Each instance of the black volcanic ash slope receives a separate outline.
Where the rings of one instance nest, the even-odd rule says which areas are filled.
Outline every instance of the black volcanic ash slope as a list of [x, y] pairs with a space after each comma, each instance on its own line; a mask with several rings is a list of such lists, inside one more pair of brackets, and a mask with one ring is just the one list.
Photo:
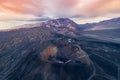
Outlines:
[[116, 64], [120, 64], [119, 55], [120, 48], [119, 50], [120, 45], [118, 44], [97, 41], [83, 37], [80, 39], [61, 33], [57, 32], [54, 28], [43, 26], [39, 26], [41, 27], [22, 29], [5, 32], [1, 32], [0, 34], [2, 38], [1, 40], [0, 38], [0, 80], [117, 80], [118, 77], [117, 70], [118, 69]]

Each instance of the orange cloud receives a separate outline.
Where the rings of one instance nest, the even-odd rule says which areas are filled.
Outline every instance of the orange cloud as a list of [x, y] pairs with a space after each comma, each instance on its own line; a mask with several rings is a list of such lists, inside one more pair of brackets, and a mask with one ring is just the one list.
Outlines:
[[110, 2], [105, 5], [100, 7], [99, 10], [99, 11], [104, 12], [115, 12], [113, 11], [118, 12], [120, 12], [120, 0], [111, 0]]
[[[1, 13], [2, 14], [4, 13], [9, 15], [9, 13], [13, 14], [14, 17], [14, 14], [30, 15], [41, 16], [41, 17], [44, 16], [50, 17], [52, 16], [53, 18], [60, 17], [68, 17], [79, 16], [77, 15], [82, 16], [97, 16], [109, 13], [117, 12], [118, 14], [120, 11], [120, 0], [0, 0], [0, 17], [2, 17]], [[11, 18], [12, 20], [12, 17]]]
[[89, 15], [87, 16], [92, 15], [100, 15], [105, 13], [116, 12], [120, 12], [120, 0], [91, 0], [91, 2], [87, 3], [86, 1], [86, 4], [84, 0], [83, 5], [84, 6], [80, 6], [76, 7], [76, 11], [77, 10], [76, 12], [79, 14], [80, 13], [83, 15]]
[[58, 5], [57, 3], [58, 8], [62, 8], [61, 7], [65, 9], [65, 8], [69, 9], [67, 8], [71, 8], [77, 5], [80, 1], [81, 0], [57, 0]]
[[[101, 15], [114, 12], [120, 12], [120, 0], [53, 0], [49, 1], [49, 4], [52, 4], [46, 8], [49, 8], [46, 10], [48, 10], [47, 12], [54, 15], [55, 16], [62, 17], [60, 16], [64, 17], [77, 16], [75, 15], [86, 16], [94, 16]], [[52, 6], [52, 10], [51, 8]]]
[[[12, 12], [18, 13], [29, 14], [41, 15], [43, 11], [43, 7], [44, 8], [42, 4], [43, 4], [41, 0], [38, 2], [42, 5], [39, 5], [41, 7], [37, 7], [39, 6], [35, 4], [34, 3], [32, 0], [0, 0], [0, 7], [1, 7]], [[1, 10], [0, 9], [0, 11], [1, 11]]]

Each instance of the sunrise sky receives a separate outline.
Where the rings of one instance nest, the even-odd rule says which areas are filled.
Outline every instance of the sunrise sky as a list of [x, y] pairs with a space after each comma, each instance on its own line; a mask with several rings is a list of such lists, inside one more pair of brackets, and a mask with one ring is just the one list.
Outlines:
[[[117, 17], [120, 17], [120, 0], [0, 0], [0, 29], [5, 29], [10, 28], [17, 25], [32, 23], [35, 23], [35, 21], [43, 21], [58, 18], [62, 18], [66, 17], [71, 19], [78, 23], [82, 24], [83, 23], [98, 22], [102, 20], [105, 20]], [[32, 20], [34, 21], [29, 21]]]

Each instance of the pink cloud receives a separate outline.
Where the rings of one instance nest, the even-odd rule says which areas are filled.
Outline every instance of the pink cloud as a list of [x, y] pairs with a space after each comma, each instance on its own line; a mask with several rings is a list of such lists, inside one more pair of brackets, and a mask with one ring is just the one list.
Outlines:
[[25, 14], [29, 14], [40, 15], [43, 13], [43, 7], [44, 9], [42, 1], [40, 0], [39, 0], [39, 4], [42, 4], [38, 6], [40, 7], [37, 6], [39, 5], [37, 5], [31, 0], [0, 0], [0, 7], [1, 7], [12, 12]]
[[83, 16], [89, 16], [100, 15], [109, 13], [114, 12], [120, 12], [120, 0], [0, 0], [0, 13], [3, 12], [7, 11], [8, 14], [9, 14], [8, 12], [10, 12], [18, 14], [22, 14], [29, 15], [27, 14], [38, 16], [45, 16], [62, 17], [70, 17], [78, 15]]
[[120, 0], [91, 0], [91, 2], [87, 3], [86, 1], [88, 0], [84, 1], [86, 0], [83, 1], [83, 6], [79, 7], [76, 7], [76, 13], [81, 14], [79, 15], [83, 14], [81, 15], [86, 15], [90, 16], [93, 15], [101, 15], [106, 13], [115, 12], [120, 12]]

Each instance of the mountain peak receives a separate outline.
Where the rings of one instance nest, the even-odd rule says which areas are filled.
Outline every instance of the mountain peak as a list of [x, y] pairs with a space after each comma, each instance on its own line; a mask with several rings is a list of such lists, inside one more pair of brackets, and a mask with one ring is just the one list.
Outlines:
[[43, 23], [43, 26], [50, 27], [63, 28], [70, 28], [68, 27], [73, 28], [75, 29], [78, 25], [79, 24], [77, 24], [73, 21], [68, 18], [57, 18], [59, 19], [55, 19], [47, 21]]

